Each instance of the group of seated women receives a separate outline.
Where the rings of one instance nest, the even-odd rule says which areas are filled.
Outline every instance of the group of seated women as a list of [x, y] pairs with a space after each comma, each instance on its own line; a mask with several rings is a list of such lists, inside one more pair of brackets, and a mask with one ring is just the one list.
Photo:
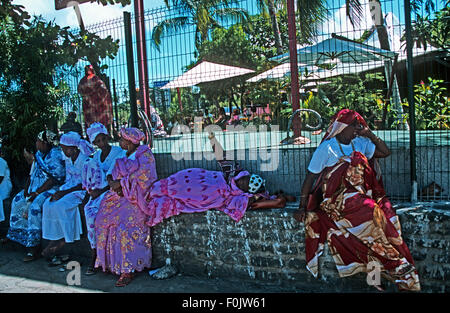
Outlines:
[[[58, 262], [58, 253], [65, 244], [79, 240], [83, 231], [82, 222], [83, 215], [93, 256], [85, 274], [92, 275], [99, 269], [118, 275], [116, 286], [124, 286], [130, 283], [136, 273], [151, 267], [152, 256], [150, 228], [168, 218], [183, 213], [203, 212], [212, 209], [221, 211], [238, 223], [248, 209], [281, 208], [289, 201], [295, 201], [295, 197], [282, 194], [271, 196], [265, 188], [265, 181], [261, 176], [247, 172], [236, 163], [222, 158], [226, 154], [212, 132], [209, 138], [221, 170], [215, 171], [198, 168], [188, 168], [175, 173], [166, 178], [158, 180], [155, 159], [149, 146], [140, 144], [145, 135], [137, 128], [123, 128], [120, 132], [119, 146], [110, 145], [110, 136], [104, 125], [94, 122], [86, 131], [89, 142], [73, 132], [65, 133], [58, 141], [58, 136], [47, 130], [38, 134], [36, 143], [37, 148], [26, 187], [13, 198], [8, 238], [28, 247], [24, 261], [31, 261], [43, 255], [51, 262]], [[368, 262], [378, 262], [383, 273], [403, 290], [420, 290], [419, 279], [410, 253], [401, 236], [399, 220], [385, 194], [375, 159], [387, 157], [390, 152], [383, 140], [374, 135], [360, 115], [352, 110], [342, 110], [335, 116], [322, 141], [314, 153], [301, 189], [300, 206], [293, 218], [305, 224], [306, 258], [307, 268], [314, 276], [318, 276], [318, 259], [327, 240], [341, 278], [366, 271]], [[48, 240], [49, 244], [40, 252], [41, 238]]]

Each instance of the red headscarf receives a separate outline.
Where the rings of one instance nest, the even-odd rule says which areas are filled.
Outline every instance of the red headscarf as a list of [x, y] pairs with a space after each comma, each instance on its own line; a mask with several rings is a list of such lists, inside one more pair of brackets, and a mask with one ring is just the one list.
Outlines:
[[325, 135], [322, 140], [322, 142], [326, 140], [334, 137], [344, 130], [348, 126], [352, 124], [356, 119], [359, 123], [365, 127], [367, 127], [367, 124], [363, 117], [360, 114], [353, 110], [347, 109], [342, 109], [333, 117]]

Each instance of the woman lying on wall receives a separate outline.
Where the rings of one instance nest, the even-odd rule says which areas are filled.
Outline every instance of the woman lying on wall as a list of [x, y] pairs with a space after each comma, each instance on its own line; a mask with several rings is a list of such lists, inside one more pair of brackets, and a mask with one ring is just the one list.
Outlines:
[[[302, 186], [299, 212], [293, 215], [297, 220], [305, 222], [305, 236], [307, 269], [317, 278], [318, 272], [318, 259], [322, 252], [326, 239], [335, 262], [340, 277], [346, 277], [361, 272], [370, 272], [377, 266], [381, 274], [396, 283], [401, 290], [420, 291], [419, 279], [409, 250], [402, 238], [399, 220], [384, 190], [375, 158], [389, 157], [390, 152], [384, 141], [371, 132], [362, 116], [353, 110], [343, 109], [334, 117], [323, 140], [314, 153], [310, 162], [307, 175]], [[381, 283], [373, 286], [382, 291]]]
[[202, 212], [212, 209], [220, 210], [237, 222], [243, 217], [247, 209], [283, 208], [287, 201], [295, 201], [295, 197], [282, 194], [272, 197], [265, 189], [265, 180], [256, 174], [251, 174], [241, 168], [233, 161], [224, 160], [224, 150], [212, 132], [209, 139], [222, 171], [212, 171], [199, 168], [191, 168], [180, 171], [164, 179], [159, 180], [152, 185], [146, 196], [146, 206], [141, 208], [148, 217], [147, 225], [154, 226], [169, 217], [183, 213], [191, 213]]

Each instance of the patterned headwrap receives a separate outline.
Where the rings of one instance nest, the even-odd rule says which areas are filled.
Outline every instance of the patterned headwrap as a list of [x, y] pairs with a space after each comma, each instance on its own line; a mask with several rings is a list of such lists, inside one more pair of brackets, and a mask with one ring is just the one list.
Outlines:
[[120, 131], [120, 136], [126, 140], [127, 140], [131, 142], [136, 145], [140, 143], [140, 141], [144, 139], [145, 138], [145, 134], [143, 132], [136, 128], [130, 127], [132, 128], [122, 128]]
[[59, 144], [58, 136], [56, 134], [49, 130], [44, 130], [39, 133], [37, 137], [40, 141], [47, 143], [51, 145], [56, 146]]
[[61, 136], [60, 143], [61, 145], [78, 147], [83, 154], [87, 155], [91, 155], [95, 150], [90, 144], [89, 142], [81, 138], [81, 137], [78, 133], [71, 131]]
[[257, 174], [250, 174], [248, 171], [242, 170], [234, 177], [233, 178], [234, 181], [236, 181], [243, 177], [248, 176], [250, 176], [249, 184], [249, 188], [248, 192], [251, 193], [255, 193], [259, 190], [261, 186], [265, 186], [265, 180]]
[[102, 124], [98, 122], [93, 122], [87, 130], [86, 132], [89, 138], [89, 140], [93, 145], [93, 141], [94, 143], [96, 137], [100, 134], [103, 134], [108, 135], [108, 132], [105, 126]]
[[249, 192], [251, 193], [255, 193], [259, 190], [261, 186], [265, 186], [265, 181], [263, 178], [256, 174], [252, 174], [250, 177], [249, 186]]
[[344, 130], [347, 126], [351, 125], [356, 119], [359, 123], [365, 127], [367, 127], [367, 124], [363, 117], [360, 114], [353, 110], [348, 109], [344, 109], [340, 111], [333, 117], [325, 135], [322, 140], [323, 141], [330, 139], [334, 137]]

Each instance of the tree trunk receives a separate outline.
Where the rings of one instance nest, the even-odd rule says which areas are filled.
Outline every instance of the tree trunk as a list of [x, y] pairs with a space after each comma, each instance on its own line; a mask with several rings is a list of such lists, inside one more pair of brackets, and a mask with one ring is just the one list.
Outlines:
[[277, 54], [279, 55], [283, 53], [282, 46], [281, 36], [280, 33], [279, 26], [277, 18], [275, 6], [274, 4], [274, 0], [267, 0], [268, 4], [268, 9], [272, 24], [273, 32], [274, 32], [275, 44], [277, 50]]

